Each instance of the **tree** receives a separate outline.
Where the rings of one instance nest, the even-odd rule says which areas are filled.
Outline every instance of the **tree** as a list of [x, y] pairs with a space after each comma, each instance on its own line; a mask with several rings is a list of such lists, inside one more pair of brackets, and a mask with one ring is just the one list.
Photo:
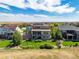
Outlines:
[[62, 34], [60, 30], [57, 30], [56, 34], [55, 32], [55, 39], [58, 40], [62, 40], [63, 39]]
[[59, 24], [53, 23], [50, 24], [51, 28], [51, 35], [52, 39], [55, 39], [55, 35], [58, 28], [57, 25]]
[[20, 45], [22, 39], [23, 39], [21, 35], [18, 31], [15, 31], [14, 35], [13, 33], [13, 42], [12, 40], [13, 46], [17, 46]]
[[60, 30], [57, 31], [55, 37], [56, 35], [55, 40], [56, 38], [56, 44], [59, 49], [62, 47], [62, 41], [63, 43], [62, 39], [63, 40], [62, 34]]
[[63, 40], [62, 34], [58, 27], [59, 26], [64, 24], [62, 23], [52, 23], [50, 24], [51, 28], [51, 35], [54, 40], [55, 42], [56, 40], [57, 47], [60, 48], [61, 48], [62, 44], [62, 38]]
[[[61, 33], [61, 30], [60, 32], [58, 26], [63, 25], [63, 23], [52, 23], [50, 24], [51, 28], [51, 35], [52, 39], [56, 40], [55, 39], [57, 34], [62, 34]], [[59, 36], [60, 35], [58, 35], [58, 36]]]

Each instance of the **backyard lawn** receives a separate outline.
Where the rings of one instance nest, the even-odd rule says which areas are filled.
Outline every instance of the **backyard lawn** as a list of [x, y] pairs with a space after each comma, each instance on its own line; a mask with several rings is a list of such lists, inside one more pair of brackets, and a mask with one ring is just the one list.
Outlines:
[[[25, 40], [21, 43], [20, 47], [33, 48], [37, 49], [42, 45], [47, 44], [55, 47], [56, 46], [56, 42], [48, 41], [50, 40], [46, 41], [37, 42], [39, 41], [35, 42], [36, 41], [25, 41]], [[61, 44], [64, 46], [75, 46], [76, 44], [79, 45], [79, 42], [66, 41], [65, 41]]]
[[[40, 41], [42, 42], [38, 41], [30, 41], [22, 40], [21, 45], [20, 43], [20, 47], [25, 48], [38, 49], [39, 49], [40, 46], [46, 44], [53, 46], [56, 46], [56, 42], [48, 41], [50, 40], [46, 41]], [[10, 43], [11, 45], [11, 40], [0, 40], [0, 48], [7, 47]], [[78, 46], [79, 44], [79, 42], [66, 41], [65, 41], [61, 44], [64, 46], [73, 46], [77, 44]]]
[[10, 40], [0, 40], [0, 48], [6, 47], [10, 44], [12, 44], [10, 42], [12, 41]]
[[33, 48], [37, 49], [42, 45], [46, 44], [54, 46], [56, 46], [56, 43], [55, 42], [47, 41], [40, 41], [42, 42], [36, 41], [26, 41], [24, 40], [20, 46], [23, 47], [28, 47], [26, 48], [30, 47], [28, 48]]

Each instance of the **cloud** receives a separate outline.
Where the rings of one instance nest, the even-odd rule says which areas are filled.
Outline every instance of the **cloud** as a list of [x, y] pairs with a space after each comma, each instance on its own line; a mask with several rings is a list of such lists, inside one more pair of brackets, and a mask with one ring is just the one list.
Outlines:
[[71, 18], [73, 17], [67, 18], [69, 17], [65, 18], [57, 16], [52, 16], [54, 17], [45, 15], [39, 14], [40, 15], [36, 14], [35, 15], [31, 15], [17, 14], [10, 14], [4, 13], [0, 13], [0, 22], [72, 22], [76, 21], [74, 22], [79, 21], [79, 17], [78, 19], [76, 18]]
[[[74, 7], [70, 7], [70, 5], [68, 3], [64, 5], [61, 5], [61, 0], [45, 0], [40, 3], [37, 2], [37, 0], [33, 1], [35, 0], [28, 0], [27, 5], [26, 3], [26, 7], [31, 8], [37, 10], [44, 10], [50, 12], [56, 12], [61, 14], [64, 13], [70, 13], [74, 11], [76, 9]], [[40, 1], [41, 0], [39, 0], [39, 1]]]
[[[38, 9], [48, 11], [50, 12], [53, 11], [54, 7], [53, 9], [53, 6], [58, 5], [62, 4], [61, 3], [61, 1], [59, 0], [28, 0], [27, 4], [26, 2], [26, 7], [38, 10]], [[41, 3], [41, 1], [42, 1], [42, 2]], [[38, 4], [38, 2], [39, 2], [39, 3]]]
[[21, 8], [25, 8], [24, 0], [17, 0], [19, 1], [15, 0], [0, 0], [0, 3], [2, 3], [14, 6]]
[[18, 14], [10, 14], [4, 13], [0, 13], [0, 22], [51, 22], [49, 21], [51, 18], [45, 15], [40, 15], [34, 14], [36, 15], [30, 15]]
[[76, 8], [70, 7], [69, 8], [69, 4], [64, 4], [66, 5], [56, 7], [56, 11], [55, 9], [56, 12], [61, 14], [64, 13], [71, 13], [76, 10], [74, 9]]
[[11, 9], [9, 7], [4, 5], [0, 4], [0, 7], [7, 9]]
[[[12, 6], [15, 6], [23, 9], [31, 8], [35, 10], [44, 10], [44, 11], [48, 11], [48, 12], [56, 12], [56, 13], [60, 13], [61, 15], [62, 13], [72, 13], [75, 9], [74, 7], [70, 7], [70, 5], [69, 4], [61, 5], [61, 0], [19, 0], [17, 1], [17, 0], [0, 0], [0, 3], [4, 3], [4, 4], [7, 4]], [[4, 6], [2, 5], [2, 7], [4, 7], [4, 8], [9, 8], [10, 7]], [[1, 7], [1, 6], [0, 7]]]

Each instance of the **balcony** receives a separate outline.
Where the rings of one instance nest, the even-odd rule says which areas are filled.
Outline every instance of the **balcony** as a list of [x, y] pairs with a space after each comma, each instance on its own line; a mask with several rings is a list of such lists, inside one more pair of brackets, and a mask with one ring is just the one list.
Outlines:
[[50, 29], [50, 26], [32, 26], [32, 29]]

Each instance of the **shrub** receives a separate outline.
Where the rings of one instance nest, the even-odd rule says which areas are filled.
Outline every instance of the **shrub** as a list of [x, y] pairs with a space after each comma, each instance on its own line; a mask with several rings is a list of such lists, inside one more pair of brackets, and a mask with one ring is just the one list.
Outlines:
[[75, 43], [74, 47], [77, 47], [78, 45], [79, 44]]
[[64, 41], [60, 40], [57, 40], [56, 43], [58, 49], [60, 49], [62, 46], [62, 42]]
[[40, 48], [41, 49], [53, 49], [54, 47], [48, 44], [43, 44], [45, 45], [41, 45]]

